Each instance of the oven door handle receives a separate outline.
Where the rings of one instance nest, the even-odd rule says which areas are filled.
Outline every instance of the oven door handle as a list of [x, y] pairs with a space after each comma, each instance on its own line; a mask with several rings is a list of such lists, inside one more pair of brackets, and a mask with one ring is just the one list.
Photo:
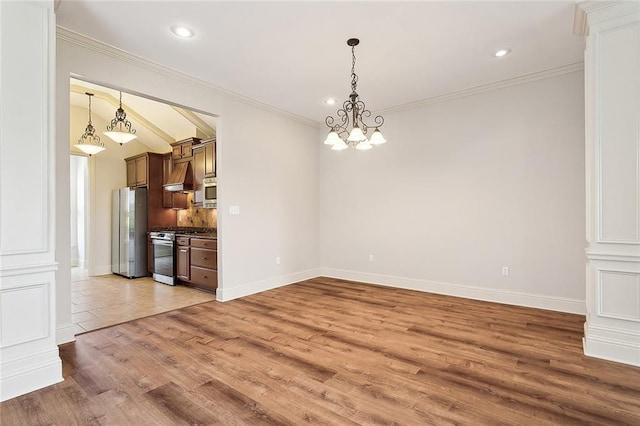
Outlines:
[[156, 240], [152, 240], [152, 244], [155, 245], [167, 246], [172, 247], [174, 244], [174, 242], [172, 241]]

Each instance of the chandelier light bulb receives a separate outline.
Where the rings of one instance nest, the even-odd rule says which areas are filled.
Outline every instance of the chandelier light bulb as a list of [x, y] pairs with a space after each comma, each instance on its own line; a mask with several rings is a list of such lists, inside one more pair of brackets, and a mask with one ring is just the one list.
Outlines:
[[330, 148], [333, 150], [340, 151], [348, 148], [348, 146], [342, 138], [339, 138], [337, 142], [333, 144], [334, 145]]
[[361, 141], [356, 145], [356, 149], [359, 150], [368, 150], [372, 148], [374, 148], [366, 138], [365, 139]]
[[377, 127], [371, 136], [369, 142], [373, 145], [378, 145], [382, 144], [386, 142], [386, 140]]
[[329, 145], [333, 145], [339, 141], [337, 140], [340, 140], [340, 138], [336, 131], [330, 131], [326, 138], [324, 142], [324, 144]]
[[74, 145], [74, 146], [90, 156], [94, 155], [106, 149], [102, 146], [97, 145], [92, 143], [80, 143], [80, 142]]
[[347, 139], [348, 142], [358, 142], [362, 141], [367, 139], [366, 138], [362, 130], [358, 127], [353, 127]]

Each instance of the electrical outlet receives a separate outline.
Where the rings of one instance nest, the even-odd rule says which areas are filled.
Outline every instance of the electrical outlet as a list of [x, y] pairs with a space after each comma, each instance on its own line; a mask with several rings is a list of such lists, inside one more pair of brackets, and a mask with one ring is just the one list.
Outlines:
[[229, 209], [229, 214], [232, 215], [239, 215], [240, 213], [240, 207], [238, 206], [230, 206]]
[[502, 269], [502, 275], [504, 276], [508, 276], [509, 274], [509, 268], [507, 266], [503, 266]]
[[374, 262], [374, 257], [371, 253], [369, 256], [369, 262]]
[[276, 257], [275, 262], [278, 266], [281, 262], [281, 258], [280, 257]]

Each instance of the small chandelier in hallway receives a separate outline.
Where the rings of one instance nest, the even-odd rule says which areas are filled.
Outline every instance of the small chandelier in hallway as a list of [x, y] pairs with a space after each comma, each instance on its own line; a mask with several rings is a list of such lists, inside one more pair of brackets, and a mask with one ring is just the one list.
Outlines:
[[[332, 146], [331, 150], [342, 150], [352, 146], [359, 150], [367, 150], [386, 141], [379, 129], [384, 124], [384, 119], [381, 115], [374, 118], [374, 125], [365, 124], [364, 119], [371, 116], [371, 111], [367, 110], [364, 102], [359, 99], [359, 95], [356, 91], [358, 77], [355, 72], [355, 48], [359, 43], [359, 39], [352, 38], [347, 41], [347, 45], [351, 46], [352, 54], [351, 85], [352, 91], [348, 99], [343, 103], [343, 107], [337, 111], [338, 122], [331, 116], [326, 117], [325, 122], [327, 126], [331, 129], [324, 143]], [[376, 127], [369, 140], [366, 136], [368, 129], [372, 127]], [[348, 135], [345, 142], [344, 135]], [[351, 124], [351, 130], [348, 129]]]
[[84, 92], [89, 98], [88, 106], [89, 114], [89, 120], [86, 128], [84, 134], [80, 137], [78, 141], [74, 146], [90, 156], [91, 156], [105, 150], [104, 143], [101, 142], [100, 137], [95, 134], [95, 129], [92, 124], [91, 109], [91, 99], [94, 94], [92, 93]]
[[132, 129], [132, 123], [126, 118], [126, 114], [122, 106], [122, 92], [120, 91], [119, 107], [115, 113], [115, 117], [107, 127], [107, 132], [102, 133], [121, 145], [131, 141], [137, 137], [135, 129]]

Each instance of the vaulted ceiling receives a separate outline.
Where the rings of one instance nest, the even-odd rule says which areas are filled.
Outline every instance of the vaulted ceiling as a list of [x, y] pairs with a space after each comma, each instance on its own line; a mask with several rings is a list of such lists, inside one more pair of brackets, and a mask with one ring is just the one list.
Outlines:
[[[326, 115], [334, 114], [337, 107], [324, 104], [326, 98], [334, 98], [341, 104], [350, 92], [351, 52], [345, 41], [354, 36], [362, 41], [356, 49], [356, 71], [359, 76], [358, 93], [371, 110], [383, 110], [462, 90], [583, 62], [584, 38], [572, 33], [574, 1], [518, 1], [508, 2], [474, 1], [407, 2], [401, 1], [375, 2], [315, 2], [311, 1], [255, 2], [173, 1], [108, 1], [62, 0], [57, 10], [58, 25], [230, 90], [321, 123]], [[175, 24], [185, 25], [195, 30], [195, 38], [179, 39], [168, 30]], [[501, 48], [508, 48], [512, 53], [500, 59], [492, 54]]]
[[[216, 120], [214, 116], [190, 110], [186, 108], [124, 92], [122, 96], [123, 107], [136, 132], [139, 141], [155, 152], [168, 152], [170, 148], [169, 144], [178, 140], [190, 137], [210, 138], [216, 135]], [[108, 123], [115, 117], [115, 112], [119, 105], [119, 90], [76, 79], [71, 77], [70, 84], [70, 105], [88, 110], [88, 101], [87, 92], [93, 94], [92, 103], [92, 117], [100, 117]], [[84, 128], [71, 129], [72, 142], [83, 133]], [[99, 136], [107, 129], [97, 129]]]

